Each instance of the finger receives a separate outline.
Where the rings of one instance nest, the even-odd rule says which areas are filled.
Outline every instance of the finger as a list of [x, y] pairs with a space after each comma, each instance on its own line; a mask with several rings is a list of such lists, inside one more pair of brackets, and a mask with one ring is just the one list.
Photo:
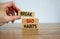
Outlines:
[[6, 12], [8, 16], [14, 16], [15, 15], [14, 11], [8, 11]]
[[16, 20], [21, 18], [18, 16], [10, 16], [9, 22], [10, 21]]
[[14, 20], [11, 22], [14, 23]]
[[17, 7], [16, 6], [13, 1], [13, 6], [12, 7], [15, 11], [17, 14], [18, 16], [18, 11], [19, 11], [21, 10]]
[[6, 20], [2, 22], [8, 23], [7, 22], [19, 19], [21, 18], [18, 16], [6, 16], [4, 19]]
[[14, 11], [15, 9], [15, 11], [18, 16], [18, 11], [19, 11], [21, 10], [17, 7], [16, 6], [14, 2], [12, 1], [10, 2], [6, 2], [5, 4], [7, 9], [7, 7], [11, 7]]
[[[10, 12], [9, 10], [7, 14], [9, 16], [15, 16], [14, 10], [13, 12], [10, 8]], [[14, 23], [14, 20], [11, 22]]]
[[11, 4], [11, 6], [6, 6], [6, 12], [8, 16], [13, 15], [11, 16], [15, 15], [15, 12], [14, 14], [15, 10], [13, 10], [12, 6], [13, 2], [8, 2], [5, 4], [9, 4], [7, 5]]
[[14, 20], [20, 19], [20, 16], [12, 16]]
[[7, 3], [12, 5], [10, 6], [5, 7], [8, 8], [9, 11], [15, 11], [18, 16], [18, 11], [19, 11], [21, 10], [17, 7], [16, 6], [14, 3], [14, 2], [9, 3], [11, 2]]

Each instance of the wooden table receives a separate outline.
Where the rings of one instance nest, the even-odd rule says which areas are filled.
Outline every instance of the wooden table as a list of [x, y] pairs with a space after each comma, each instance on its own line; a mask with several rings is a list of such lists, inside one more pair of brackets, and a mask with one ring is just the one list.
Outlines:
[[23, 30], [21, 24], [6, 24], [2, 26], [0, 26], [0, 39], [60, 39], [60, 24], [56, 24], [55, 22], [55, 24], [53, 23], [49, 24], [40, 24], [39, 26], [39, 30], [34, 29], [30, 29], [26, 30], [28, 29]]

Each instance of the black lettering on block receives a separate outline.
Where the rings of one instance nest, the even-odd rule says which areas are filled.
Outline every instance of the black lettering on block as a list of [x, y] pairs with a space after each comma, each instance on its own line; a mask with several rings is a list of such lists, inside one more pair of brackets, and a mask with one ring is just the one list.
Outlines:
[[32, 16], [32, 12], [21, 12], [20, 15], [23, 16]]
[[35, 24], [28, 24], [24, 25], [24, 28], [37, 28], [37, 25]]

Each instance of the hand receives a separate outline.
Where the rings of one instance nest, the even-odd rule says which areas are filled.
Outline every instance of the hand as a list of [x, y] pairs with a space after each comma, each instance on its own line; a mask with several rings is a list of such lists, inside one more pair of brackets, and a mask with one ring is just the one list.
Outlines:
[[18, 11], [20, 11], [20, 9], [16, 7], [13, 1], [9, 2], [3, 3], [0, 3], [0, 25], [2, 25], [9, 22], [10, 21], [15, 22], [13, 21], [21, 18], [18, 16], [16, 15], [18, 15]]

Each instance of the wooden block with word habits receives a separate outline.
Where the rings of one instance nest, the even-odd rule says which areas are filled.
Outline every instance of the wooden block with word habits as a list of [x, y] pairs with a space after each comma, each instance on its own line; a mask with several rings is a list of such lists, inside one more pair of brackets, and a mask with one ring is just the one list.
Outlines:
[[27, 17], [34, 17], [35, 13], [34, 15], [34, 12], [24, 11], [18, 11], [18, 16]]
[[39, 25], [38, 20], [39, 22], [38, 18], [23, 18], [22, 21], [22, 29], [38, 29], [39, 27], [39, 26], [38, 23]]

